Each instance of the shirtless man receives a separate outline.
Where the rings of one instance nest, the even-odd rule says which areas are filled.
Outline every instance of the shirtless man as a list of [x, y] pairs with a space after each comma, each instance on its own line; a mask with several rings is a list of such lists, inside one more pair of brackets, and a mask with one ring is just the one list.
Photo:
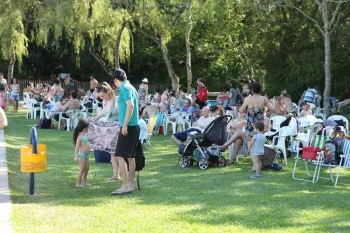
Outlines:
[[71, 78], [70, 75], [71, 74], [66, 74], [66, 76], [64, 78], [64, 96], [67, 98], [69, 98], [71, 94], [72, 89], [70, 85], [71, 81], [76, 82], [77, 82], [77, 81]]
[[96, 87], [97, 88], [99, 85], [98, 81], [94, 78], [95, 77], [91, 75], [90, 78], [90, 92], [93, 93]]
[[287, 92], [288, 91], [282, 91], [281, 94], [281, 98], [282, 98], [280, 102], [283, 107], [284, 105], [284, 108], [286, 112], [286, 114], [293, 112], [293, 103]]
[[147, 104], [142, 113], [141, 118], [149, 118], [156, 112], [160, 112], [160, 109], [158, 105], [153, 105]]

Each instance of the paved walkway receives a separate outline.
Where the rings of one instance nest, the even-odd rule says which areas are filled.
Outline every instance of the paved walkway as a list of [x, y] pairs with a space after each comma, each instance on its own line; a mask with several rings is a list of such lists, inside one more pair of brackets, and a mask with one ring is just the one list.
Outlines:
[[11, 216], [11, 201], [9, 188], [8, 181], [8, 172], [6, 156], [6, 145], [5, 141], [4, 132], [3, 130], [0, 130], [0, 228], [1, 233], [12, 233]]

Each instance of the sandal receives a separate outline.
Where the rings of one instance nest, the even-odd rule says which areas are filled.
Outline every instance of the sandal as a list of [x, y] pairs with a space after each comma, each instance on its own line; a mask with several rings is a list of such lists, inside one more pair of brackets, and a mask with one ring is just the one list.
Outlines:
[[117, 190], [116, 190], [111, 193], [113, 195], [119, 195], [130, 194], [133, 192], [128, 189], [122, 188], [121, 188]]
[[262, 177], [262, 175], [259, 175], [253, 174], [255, 175], [252, 175], [249, 177], [253, 179], [260, 178]]

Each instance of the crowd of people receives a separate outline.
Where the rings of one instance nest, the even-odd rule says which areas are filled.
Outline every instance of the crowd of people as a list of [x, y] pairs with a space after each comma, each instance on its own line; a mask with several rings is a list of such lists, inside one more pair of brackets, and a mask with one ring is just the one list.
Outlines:
[[[215, 104], [208, 104], [208, 90], [201, 79], [197, 79], [197, 88], [189, 95], [181, 91], [158, 90], [152, 95], [149, 90], [148, 79], [144, 78], [137, 91], [129, 82], [124, 71], [119, 69], [113, 72], [113, 84], [119, 91], [118, 95], [109, 83], [104, 82], [100, 84], [93, 76], [90, 77], [89, 90], [86, 91], [80, 87], [72, 88], [71, 83], [76, 81], [71, 78], [69, 74], [59, 75], [55, 81], [49, 84], [38, 84], [34, 87], [30, 81], [22, 91], [37, 107], [40, 102], [49, 109], [47, 118], [58, 121], [60, 116], [69, 117], [66, 112], [70, 110], [82, 110], [85, 106], [85, 111], [92, 111], [93, 105], [97, 104], [97, 115], [86, 120], [80, 120], [75, 129], [73, 140], [76, 146], [74, 160], [79, 163], [80, 169], [77, 178], [76, 187], [83, 187], [87, 185], [87, 176], [89, 169], [88, 155], [90, 150], [104, 150], [110, 153], [113, 170], [113, 175], [107, 180], [112, 181], [123, 179], [122, 186], [111, 194], [116, 195], [134, 192], [135, 162], [134, 158], [140, 131], [140, 122], [158, 112], [164, 112], [171, 115], [177, 112], [182, 112], [191, 116], [192, 126], [184, 131], [175, 133], [170, 137], [178, 147], [189, 141], [188, 135], [192, 132], [202, 133], [211, 122], [217, 117], [224, 114], [232, 115], [234, 119], [227, 125], [229, 140], [219, 148], [224, 152], [232, 143], [234, 147], [230, 151], [230, 163], [234, 164], [238, 154], [251, 155], [253, 163], [252, 170], [256, 172], [251, 178], [258, 178], [262, 176], [261, 167], [261, 156], [263, 155], [265, 138], [264, 133], [270, 130], [270, 118], [274, 116], [285, 116], [292, 113], [296, 115], [296, 109], [287, 90], [283, 90], [280, 95], [272, 98], [269, 94], [262, 95], [262, 87], [258, 82], [241, 80], [239, 88], [235, 80], [231, 81], [229, 91], [222, 90], [217, 96]], [[6, 111], [9, 105], [9, 98], [14, 102], [14, 112], [18, 112], [18, 102], [21, 91], [16, 78], [12, 79], [9, 86], [0, 72], [0, 106]], [[314, 114], [310, 106], [320, 107], [321, 95], [319, 89], [309, 87], [303, 94], [299, 103], [299, 118]]]

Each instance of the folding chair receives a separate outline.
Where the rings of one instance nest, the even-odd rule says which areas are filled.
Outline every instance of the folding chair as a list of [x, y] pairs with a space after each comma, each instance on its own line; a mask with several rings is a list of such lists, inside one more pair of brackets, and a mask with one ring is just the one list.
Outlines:
[[[297, 151], [297, 154], [295, 158], [295, 162], [293, 171], [292, 176], [294, 178], [292, 179], [305, 181], [314, 183], [317, 181], [316, 177], [317, 179], [318, 163], [321, 161], [318, 161], [318, 157], [315, 158], [315, 160], [304, 157], [299, 155], [300, 148], [298, 147], [296, 151]], [[312, 177], [312, 180], [307, 179], [299, 178], [296, 177], [296, 173], [297, 165], [298, 161], [304, 161], [307, 174], [310, 177]], [[314, 138], [314, 142], [312, 146], [315, 148], [322, 149], [323, 149], [325, 142], [329, 140], [331, 138], [328, 136], [324, 136], [316, 135]], [[310, 162], [315, 165], [315, 167], [314, 174], [312, 175], [310, 174], [308, 164]]]
[[158, 114], [153, 114], [149, 119], [148, 121], [146, 134], [143, 141], [141, 141], [141, 143], [147, 145], [151, 148], [153, 149], [153, 148], [150, 142], [151, 138], [152, 134], [153, 136], [153, 131], [155, 126], [158, 119]]
[[[340, 169], [343, 168], [350, 168], [350, 140], [345, 140], [343, 146], [343, 153], [340, 155], [341, 159], [339, 164], [336, 178], [334, 187], [335, 186], [337, 185], [340, 172]], [[343, 162], [344, 160], [344, 164]]]
[[155, 112], [154, 115], [157, 115], [157, 119], [155, 125], [155, 127], [157, 127], [159, 131], [159, 127], [163, 127], [163, 132], [164, 130], [163, 134], [166, 135], [165, 129], [166, 127], [165, 128], [165, 123], [166, 113], [164, 112]]

